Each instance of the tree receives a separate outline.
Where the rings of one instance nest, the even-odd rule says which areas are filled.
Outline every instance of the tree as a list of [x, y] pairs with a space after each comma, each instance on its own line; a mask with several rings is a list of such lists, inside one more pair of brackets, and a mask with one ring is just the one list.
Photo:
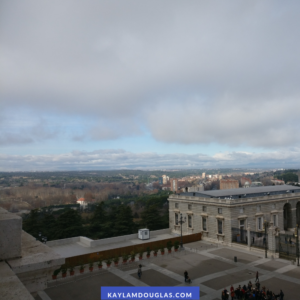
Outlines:
[[156, 205], [150, 205], [145, 208], [141, 215], [142, 219], [142, 224], [146, 227], [151, 230], [155, 230], [162, 229], [163, 224], [162, 219], [160, 215], [159, 211]]
[[41, 229], [40, 226], [40, 222], [39, 213], [37, 209], [33, 209], [35, 210], [31, 210], [28, 216], [24, 219], [23, 224], [23, 230], [30, 234], [36, 238], [37, 238], [39, 233]]
[[132, 211], [130, 206], [126, 205], [120, 205], [118, 209], [119, 212], [118, 217], [116, 224], [116, 230], [121, 234], [119, 235], [124, 235], [133, 233], [135, 228], [136, 227], [134, 222], [133, 221], [133, 216]]
[[102, 202], [96, 206], [94, 214], [92, 218], [91, 217], [90, 233], [95, 237], [101, 239], [99, 238], [104, 238], [108, 236], [108, 234], [107, 229], [108, 231], [107, 224], [108, 218], [107, 214], [105, 210], [104, 203]]
[[126, 205], [122, 204], [118, 206], [112, 206], [110, 210], [109, 216], [109, 220], [107, 224], [108, 227], [110, 232], [110, 236], [117, 236], [129, 234], [133, 233], [135, 228], [136, 227], [134, 222], [133, 221], [133, 217], [131, 208]]
[[55, 239], [55, 234], [56, 220], [54, 216], [51, 211], [43, 214], [43, 216], [41, 219], [41, 232], [43, 236], [47, 237], [48, 242], [49, 241]]
[[298, 182], [298, 175], [294, 173], [290, 172], [286, 172], [288, 173], [284, 173], [280, 175], [275, 176], [278, 178], [276, 179], [284, 180], [285, 183], [290, 182]]
[[83, 235], [84, 230], [83, 229], [81, 216], [77, 210], [69, 209], [65, 209], [63, 213], [59, 215], [59, 216], [56, 223], [54, 235], [55, 239], [60, 239], [73, 237]]

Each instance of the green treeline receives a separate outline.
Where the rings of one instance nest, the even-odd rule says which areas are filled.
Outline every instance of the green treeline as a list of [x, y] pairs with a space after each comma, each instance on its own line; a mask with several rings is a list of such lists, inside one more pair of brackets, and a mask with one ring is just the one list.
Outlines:
[[275, 175], [274, 177], [280, 180], [283, 180], [285, 183], [290, 182], [299, 182], [298, 179], [298, 175], [294, 173], [290, 172], [285, 172], [287, 173], [283, 173], [279, 175]]
[[[136, 233], [141, 228], [148, 228], [151, 230], [157, 230], [169, 227], [169, 221], [168, 204], [167, 202], [168, 194], [151, 196], [141, 198], [131, 198], [121, 201], [120, 199], [108, 200], [89, 207], [88, 217], [84, 218], [81, 211], [68, 208], [57, 211], [52, 211], [51, 209], [33, 210], [23, 219], [23, 230], [39, 239], [39, 233], [46, 237], [48, 241], [53, 240], [73, 237], [78, 236], [85, 236], [94, 239], [100, 239]], [[138, 215], [137, 211], [141, 212]]]

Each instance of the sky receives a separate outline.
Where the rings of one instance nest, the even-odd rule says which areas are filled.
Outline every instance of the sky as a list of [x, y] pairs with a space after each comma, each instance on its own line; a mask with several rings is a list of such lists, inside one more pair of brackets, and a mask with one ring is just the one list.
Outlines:
[[0, 171], [120, 169], [124, 168], [139, 169], [249, 167], [300, 168], [300, 112], [300, 33], [300, 1], [202, 1], [154, 0], [150, 1], [80, 0], [25, 1], [3, 0], [0, 4]]

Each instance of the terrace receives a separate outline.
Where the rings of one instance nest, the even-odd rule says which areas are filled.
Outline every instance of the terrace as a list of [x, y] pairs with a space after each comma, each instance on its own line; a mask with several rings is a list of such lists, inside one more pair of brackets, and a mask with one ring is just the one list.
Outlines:
[[[278, 259], [264, 258], [263, 252], [249, 252], [246, 250], [212, 244], [202, 241], [185, 244], [185, 250], [170, 254], [160, 255], [139, 261], [123, 264], [117, 267], [111, 267], [107, 268], [105, 264], [102, 269], [89, 272], [87, 268], [84, 274], [77, 273], [73, 276], [69, 276], [48, 282], [48, 288], [34, 296], [36, 300], [47, 299], [57, 300], [60, 299], [65, 300], [100, 299], [100, 286], [183, 286], [188, 284], [184, 282], [183, 274], [186, 269], [192, 281], [191, 286], [200, 286], [200, 294], [201, 300], [212, 300], [221, 299], [221, 292], [225, 287], [229, 290], [231, 284], [235, 287], [239, 285], [247, 284], [250, 279], [254, 284], [256, 271], [258, 271], [261, 285], [277, 293], [282, 289], [286, 299], [298, 299], [298, 293], [300, 286], [300, 269], [288, 261]], [[138, 279], [137, 270], [139, 264], [142, 264], [143, 275], [141, 279]], [[238, 262], [233, 262], [236, 255]]]

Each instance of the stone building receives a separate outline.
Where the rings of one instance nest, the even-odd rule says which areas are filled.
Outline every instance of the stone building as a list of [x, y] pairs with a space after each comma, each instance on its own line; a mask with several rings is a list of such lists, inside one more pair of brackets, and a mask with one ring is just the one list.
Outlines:
[[204, 186], [203, 184], [199, 184], [191, 187], [187, 187], [187, 191], [190, 192], [199, 192], [204, 191]]
[[238, 180], [228, 179], [223, 179], [221, 180], [220, 181], [220, 190], [229, 189], [234, 189], [239, 187], [239, 182]]
[[220, 241], [227, 243], [231, 243], [232, 237], [232, 228], [246, 229], [250, 228], [251, 231], [262, 232], [264, 221], [271, 223], [281, 231], [291, 231], [295, 228], [296, 224], [300, 224], [300, 187], [286, 185], [268, 186], [245, 189], [240, 188], [236, 189], [207, 191], [188, 193], [190, 192], [173, 195], [168, 198], [169, 204], [169, 223], [171, 230], [175, 233], [180, 233], [180, 219], [181, 215], [186, 221], [183, 225], [183, 233], [188, 234], [202, 232], [203, 240]]

